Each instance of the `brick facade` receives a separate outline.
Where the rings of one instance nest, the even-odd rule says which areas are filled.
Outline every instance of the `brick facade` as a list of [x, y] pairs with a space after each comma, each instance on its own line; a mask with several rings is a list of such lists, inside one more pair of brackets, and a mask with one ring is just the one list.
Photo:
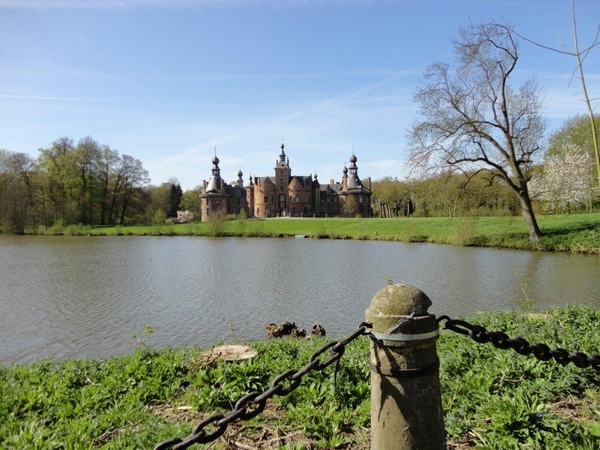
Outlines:
[[339, 184], [331, 180], [329, 184], [320, 184], [316, 175], [302, 176], [292, 176], [291, 169], [282, 144], [280, 154], [275, 166], [273, 176], [257, 177], [250, 177], [247, 186], [243, 185], [242, 172], [238, 171], [238, 181], [234, 184], [228, 184], [221, 178], [218, 157], [213, 158], [212, 176], [209, 181], [204, 180], [200, 196], [203, 222], [209, 220], [212, 215], [239, 215], [243, 210], [247, 217], [259, 218], [278, 217], [331, 217], [335, 216], [346, 217], [371, 217], [371, 190], [363, 185], [358, 175], [357, 159], [354, 153], [350, 158], [350, 168], [344, 167], [342, 180]]

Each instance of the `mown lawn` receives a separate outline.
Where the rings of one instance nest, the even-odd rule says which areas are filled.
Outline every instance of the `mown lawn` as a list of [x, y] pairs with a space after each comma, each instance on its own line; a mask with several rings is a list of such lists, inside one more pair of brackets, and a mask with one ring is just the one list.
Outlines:
[[87, 235], [174, 235], [205, 236], [286, 237], [302, 235], [313, 238], [342, 239], [369, 239], [410, 242], [425, 242], [456, 245], [495, 247], [534, 250], [600, 254], [600, 213], [539, 216], [539, 223], [544, 235], [537, 244], [531, 244], [523, 218], [516, 217], [413, 218], [371, 219], [311, 218], [289, 218], [258, 220], [237, 220], [179, 224], [139, 226], [91, 227], [73, 226], [48, 229], [46, 234]]

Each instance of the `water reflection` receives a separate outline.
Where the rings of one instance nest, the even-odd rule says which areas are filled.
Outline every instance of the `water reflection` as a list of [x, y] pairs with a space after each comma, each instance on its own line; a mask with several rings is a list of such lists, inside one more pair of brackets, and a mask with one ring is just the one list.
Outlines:
[[348, 334], [364, 319], [364, 312], [374, 294], [386, 284], [387, 280], [415, 285], [427, 293], [433, 302], [432, 312], [438, 315], [468, 315], [477, 311], [516, 309], [524, 297], [523, 286], [536, 309], [576, 302], [596, 305], [600, 304], [600, 257], [386, 242], [296, 239], [221, 239], [181, 237], [21, 237], [1, 236], [0, 241], [0, 340], [0, 363], [28, 362], [43, 357], [103, 357], [132, 351], [136, 342], [132, 335], [141, 331], [146, 323], [152, 326], [154, 334], [145, 338], [149, 344], [158, 347], [185, 345], [209, 346], [221, 341], [261, 339], [266, 335], [264, 325], [269, 322], [295, 321], [300, 327], [308, 328], [318, 321], [333, 336]]

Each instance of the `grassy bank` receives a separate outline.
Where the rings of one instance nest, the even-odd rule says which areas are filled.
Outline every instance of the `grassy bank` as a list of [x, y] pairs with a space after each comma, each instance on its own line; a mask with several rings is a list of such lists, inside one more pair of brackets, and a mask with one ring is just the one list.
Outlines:
[[[290, 368], [299, 369], [327, 339], [297, 340], [291, 338], [252, 343], [259, 356], [243, 362], [229, 363], [219, 360], [205, 361], [197, 347], [156, 351], [142, 346], [132, 355], [105, 360], [43, 361], [23, 366], [0, 366], [0, 449], [132, 449], [151, 449], [155, 444], [173, 436], [186, 436], [201, 419], [216, 411], [228, 411], [245, 392], [266, 389], [275, 376]], [[538, 361], [531, 356], [521, 356], [510, 350], [499, 350], [488, 344], [478, 344], [463, 336], [443, 329], [438, 347], [441, 361], [441, 376], [446, 428], [452, 448], [530, 449], [597, 449], [600, 442], [600, 377], [593, 370]], [[362, 337], [349, 345], [341, 362], [335, 383], [332, 369], [307, 374], [299, 388], [287, 396], [275, 397], [262, 414], [250, 421], [233, 423], [212, 448], [281, 448], [290, 449], [369, 448], [370, 403], [368, 338]], [[600, 349], [600, 336], [597, 332], [600, 313], [584, 307], [568, 307], [551, 311], [547, 315], [481, 314], [469, 319], [492, 330], [504, 330], [512, 337], [521, 336], [532, 342], [594, 354]]]
[[67, 227], [55, 227], [49, 230], [43, 230], [44, 234], [87, 235], [155, 235], [272, 237], [287, 237], [301, 235], [314, 238], [377, 240], [411, 242], [424, 242], [459, 245], [600, 254], [600, 213], [540, 216], [539, 223], [545, 235], [537, 244], [530, 244], [528, 232], [523, 219], [518, 217], [419, 218], [375, 219], [309, 218], [285, 218], [281, 219], [216, 221], [211, 223], [194, 223], [144, 226], [90, 227], [71, 226]]

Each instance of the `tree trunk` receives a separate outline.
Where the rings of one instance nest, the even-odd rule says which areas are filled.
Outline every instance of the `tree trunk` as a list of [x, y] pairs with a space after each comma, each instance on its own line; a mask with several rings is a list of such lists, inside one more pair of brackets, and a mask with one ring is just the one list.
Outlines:
[[540, 229], [538, 225], [528, 193], [519, 194], [522, 215], [526, 222], [529, 231], [530, 239], [530, 243], [537, 243], [543, 234]]

